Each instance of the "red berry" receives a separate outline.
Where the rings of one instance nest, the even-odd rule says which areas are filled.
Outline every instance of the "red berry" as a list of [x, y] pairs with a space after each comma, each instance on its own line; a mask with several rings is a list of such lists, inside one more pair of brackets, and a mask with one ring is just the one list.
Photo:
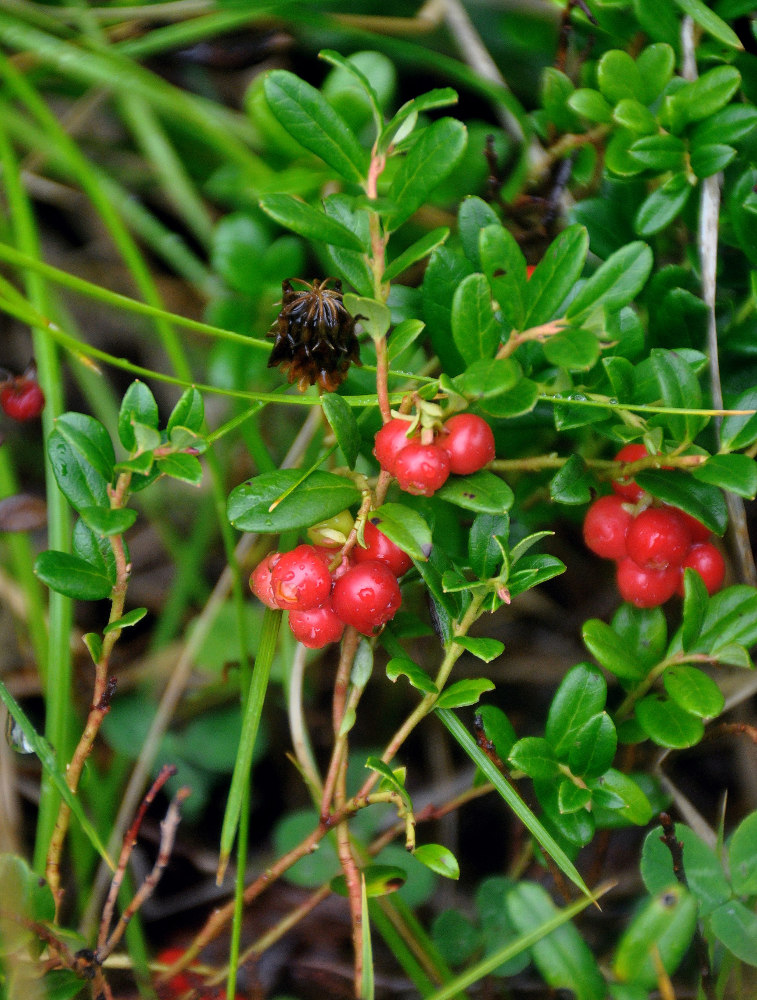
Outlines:
[[640, 512], [629, 527], [626, 537], [626, 553], [642, 568], [660, 570], [672, 565], [676, 566], [681, 564], [691, 544], [691, 537], [687, 528], [674, 509], [650, 507]]
[[368, 521], [365, 525], [364, 532], [365, 548], [358, 545], [352, 551], [353, 560], [357, 564], [372, 560], [376, 560], [386, 564], [397, 577], [402, 576], [412, 565], [412, 559], [372, 523]]
[[527, 280], [530, 280], [531, 277], [536, 268], [536, 265], [526, 265], [526, 272]]
[[272, 588], [271, 579], [271, 573], [281, 557], [280, 553], [272, 552], [265, 557], [251, 573], [249, 581], [249, 585], [252, 592], [263, 604], [272, 609], [278, 609]]
[[709, 529], [700, 521], [687, 513], [677, 508], [672, 508], [687, 528], [691, 537], [692, 543], [696, 544], [709, 541], [711, 533]]
[[271, 575], [271, 586], [274, 599], [278, 607], [287, 610], [306, 611], [323, 603], [331, 591], [331, 575], [325, 562], [311, 545], [300, 545], [291, 551], [282, 555], [273, 569]]
[[[643, 494], [643, 490], [636, 483], [633, 479], [622, 479], [612, 482], [612, 488], [615, 493], [634, 503], [638, 501]], [[616, 461], [629, 463], [648, 457], [649, 453], [643, 444], [628, 444], [622, 448], [615, 457]]]
[[334, 612], [331, 601], [327, 600], [321, 606], [305, 611], [292, 611], [289, 615], [289, 627], [296, 640], [309, 648], [318, 649], [332, 642], [337, 642], [341, 639], [344, 629], [344, 623]]
[[626, 534], [633, 520], [632, 516], [626, 508], [624, 499], [616, 494], [599, 497], [587, 510], [583, 528], [584, 541], [589, 549], [603, 558], [620, 559], [626, 555]]
[[401, 489], [415, 495], [432, 496], [446, 481], [450, 472], [450, 461], [447, 453], [441, 446], [434, 444], [425, 445], [415, 441], [402, 449], [396, 460], [394, 473]]
[[394, 474], [397, 455], [412, 441], [420, 441], [419, 434], [414, 434], [408, 438], [407, 434], [411, 425], [409, 421], [395, 418], [388, 421], [376, 434], [373, 452], [383, 470]]
[[44, 408], [45, 398], [43, 391], [36, 380], [22, 375], [14, 378], [0, 389], [0, 406], [7, 415], [13, 419], [21, 422], [30, 420], [39, 416]]
[[354, 626], [361, 633], [371, 635], [380, 627], [393, 618], [401, 603], [401, 593], [396, 577], [385, 563], [374, 560], [361, 563], [352, 567], [335, 582], [332, 597], [333, 610], [345, 624]]
[[[170, 998], [178, 997], [190, 990], [194, 987], [197, 977], [183, 970], [183, 972], [178, 973], [157, 989], [160, 997]], [[156, 957], [157, 961], [167, 966], [171, 966], [184, 955], [184, 950], [177, 947], [171, 947], [162, 950]]]
[[662, 604], [675, 594], [680, 576], [680, 567], [673, 566], [660, 570], [644, 569], [628, 556], [619, 562], [617, 568], [617, 585], [622, 598], [640, 608], [651, 608]]
[[476, 472], [495, 458], [495, 443], [492, 431], [487, 422], [477, 415], [466, 413], [451, 416], [444, 424], [445, 434], [440, 435], [438, 443], [449, 455], [451, 472], [458, 475], [466, 475]]
[[683, 578], [683, 570], [690, 568], [694, 569], [701, 577], [709, 595], [715, 594], [722, 586], [726, 572], [725, 562], [719, 550], [710, 541], [693, 545], [687, 554], [681, 566], [682, 573], [679, 585], [678, 592], [683, 596], [684, 591]]

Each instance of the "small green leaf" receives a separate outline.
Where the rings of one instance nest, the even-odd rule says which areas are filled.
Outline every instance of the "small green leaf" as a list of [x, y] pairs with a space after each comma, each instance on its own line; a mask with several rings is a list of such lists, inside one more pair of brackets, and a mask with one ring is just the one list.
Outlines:
[[613, 964], [613, 972], [621, 982], [634, 982], [652, 989], [660, 979], [655, 962], [661, 961], [666, 972], [671, 975], [675, 971], [690, 943], [696, 930], [697, 912], [696, 898], [682, 885], [672, 884], [648, 902], [634, 918], [618, 943]]
[[736, 644], [748, 648], [757, 643], [757, 592], [751, 587], [744, 585], [737, 585], [724, 589], [710, 598], [701, 628], [700, 636], [691, 651], [708, 653], [713, 650], [723, 649], [729, 644]]
[[425, 328], [425, 323], [421, 320], [408, 318], [397, 325], [391, 333], [388, 343], [387, 352], [387, 357], [390, 364], [413, 344]]
[[[407, 874], [404, 869], [393, 865], [371, 864], [361, 870], [361, 874], [364, 880], [366, 896], [372, 898], [384, 896], [397, 891], [404, 885], [407, 879]], [[348, 893], [344, 875], [338, 875], [330, 881], [330, 889], [340, 896], [347, 897]]]
[[122, 616], [122, 617], [107, 624], [103, 629], [103, 633], [106, 634], [112, 631], [118, 630], [135, 625], [139, 622], [147, 615], [147, 608], [136, 608]]
[[403, 104], [383, 130], [378, 144], [380, 152], [385, 152], [392, 143], [396, 141], [397, 134], [400, 129], [409, 119], [414, 118], [425, 111], [447, 106], [457, 103], [458, 95], [452, 88], [440, 88], [428, 92], [413, 99]]
[[483, 726], [486, 738], [493, 743], [494, 749], [501, 760], [506, 760], [517, 738], [514, 728], [503, 711], [494, 705], [486, 704], [478, 706], [477, 714]]
[[494, 515], [488, 514], [480, 514], [474, 520], [469, 533], [468, 545], [471, 568], [479, 579], [486, 580], [498, 574], [503, 561], [503, 553], [497, 539], [506, 544], [509, 531], [509, 517], [505, 514]]
[[582, 117], [596, 123], [610, 124], [613, 120], [611, 104], [596, 90], [589, 88], [579, 88], [572, 93], [568, 99], [567, 103], [570, 108]]
[[752, 966], [757, 966], [757, 914], [738, 900], [731, 900], [719, 907], [710, 915], [710, 925], [713, 935], [738, 959]]
[[558, 762], [551, 744], [546, 740], [540, 737], [526, 737], [517, 741], [511, 749], [507, 759], [510, 767], [514, 770], [521, 771], [532, 778], [541, 779], [546, 779], [550, 778], [558, 773]]
[[514, 495], [509, 486], [491, 472], [483, 470], [469, 476], [452, 478], [437, 492], [437, 496], [462, 508], [484, 513], [500, 514], [510, 509], [514, 500]]
[[607, 687], [604, 677], [599, 669], [590, 664], [580, 663], [570, 669], [561, 682], [551, 702], [545, 729], [545, 738], [550, 743], [558, 757], [566, 756], [579, 729], [594, 716], [604, 710], [607, 693]]
[[585, 283], [567, 309], [566, 318], [573, 320], [579, 320], [589, 314], [598, 304], [602, 304], [606, 310], [617, 310], [630, 303], [645, 284], [653, 264], [652, 250], [645, 244], [637, 241], [626, 245], [611, 255]]
[[438, 247], [444, 244], [450, 233], [449, 227], [440, 227], [427, 233], [405, 250], [387, 266], [383, 276], [383, 281], [392, 281], [413, 264], [427, 257]]
[[679, 749], [696, 745], [701, 739], [704, 733], [704, 726], [700, 719], [681, 708], [673, 702], [657, 694], [651, 694], [640, 700], [635, 707], [636, 719], [649, 737], [660, 746]]
[[402, 504], [388, 503], [370, 512], [369, 521], [413, 559], [426, 562], [431, 552], [432, 544], [431, 532], [425, 519], [416, 511]]
[[714, 143], [709, 145], [701, 145], [691, 149], [690, 162], [692, 170], [699, 179], [709, 177], [723, 170], [737, 155], [737, 150], [732, 146], [722, 143]]
[[730, 144], [737, 142], [749, 134], [757, 123], [757, 109], [745, 104], [732, 104], [722, 109], [698, 124], [691, 133], [691, 146], [693, 150], [715, 144], [725, 143]]
[[451, 325], [451, 308], [455, 289], [464, 278], [473, 272], [472, 266], [463, 255], [443, 245], [433, 252], [425, 272], [422, 290], [423, 300], [423, 313], [432, 347], [439, 358], [442, 369], [451, 376], [458, 374], [464, 369], [465, 365], [454, 343]]
[[204, 420], [204, 405], [202, 397], [196, 388], [190, 387], [183, 392], [172, 411], [167, 424], [167, 430], [170, 436], [171, 431], [177, 427], [184, 427], [197, 433], [201, 431]]
[[47, 451], [58, 486], [71, 505], [77, 510], [82, 507], [99, 506], [110, 508], [107, 487], [112, 477], [115, 457], [111, 440], [105, 428], [93, 418], [83, 414], [67, 413], [57, 419], [47, 442]]
[[504, 643], [498, 640], [489, 638], [463, 636], [455, 639], [456, 644], [461, 646], [478, 658], [487, 663], [491, 662], [501, 656], [505, 648]]
[[647, 107], [638, 100], [631, 98], [624, 98], [613, 108], [612, 117], [616, 123], [641, 135], [656, 133], [658, 126], [656, 120]]
[[579, 328], [569, 327], [550, 337], [543, 344], [544, 355], [549, 362], [557, 367], [570, 371], [584, 371], [592, 368], [599, 358], [600, 348], [598, 340], [595, 334], [589, 330]]
[[[675, 823], [675, 837], [683, 844], [684, 869], [688, 886], [699, 902], [700, 914], [705, 916], [731, 897], [731, 887], [724, 875], [722, 864], [714, 850], [700, 839], [687, 825]], [[670, 849], [663, 841], [662, 828], [657, 825], [645, 838], [640, 867], [641, 874], [648, 891], [653, 894], [661, 892], [676, 881]]]
[[97, 664], [100, 658], [102, 651], [102, 639], [100, 634], [91, 632], [86, 634], [81, 638], [90, 654], [93, 663]]
[[324, 414], [335, 435], [336, 440], [344, 455], [349, 467], [354, 469], [361, 446], [361, 435], [352, 409], [341, 396], [335, 393], [324, 393], [321, 397], [321, 403]]
[[268, 73], [264, 82], [265, 95], [271, 111], [283, 127], [303, 146], [318, 156], [348, 181], [359, 183], [367, 176], [367, 155], [344, 120], [315, 88], [290, 72], [283, 70], [274, 70]]
[[550, 496], [554, 502], [576, 505], [589, 502], [592, 498], [595, 487], [595, 480], [589, 472], [583, 457], [575, 452], [550, 481]]
[[619, 49], [612, 49], [605, 53], [600, 60], [597, 67], [597, 77], [600, 90], [609, 103], [613, 105], [625, 98], [643, 99], [643, 84], [637, 65], [629, 54]]
[[97, 567], [79, 556], [47, 549], [38, 556], [34, 568], [36, 576], [52, 590], [77, 600], [101, 600], [110, 596], [112, 589], [111, 579], [103, 568]]
[[685, 168], [686, 145], [681, 139], [668, 133], [639, 137], [629, 147], [629, 155], [645, 168], [660, 173], [667, 171], [683, 172]]
[[728, 518], [726, 502], [721, 491], [716, 487], [700, 482], [683, 472], [660, 470], [647, 470], [636, 475], [635, 479], [640, 487], [662, 501], [683, 510], [703, 523], [709, 530], [718, 535], [725, 533]]
[[300, 235], [319, 242], [358, 252], [364, 252], [365, 248], [356, 234], [323, 212], [288, 194], [271, 194], [263, 197], [259, 203], [262, 210], [280, 224]]
[[411, 800], [403, 784], [392, 769], [383, 761], [379, 758], [374, 756], [369, 756], [365, 763], [365, 767], [381, 775], [386, 788], [397, 793], [408, 808], [412, 808]]
[[483, 274], [471, 274], [462, 281], [455, 291], [452, 303], [451, 320], [454, 341], [464, 361], [469, 364], [479, 360], [491, 361], [501, 340], [503, 330], [494, 315], [488, 282]]
[[159, 417], [157, 402], [149, 388], [141, 381], [135, 380], [126, 390], [120, 407], [118, 421], [118, 433], [122, 446], [130, 453], [135, 450], [136, 442], [132, 424], [136, 422], [148, 425], [157, 430]]
[[454, 381], [455, 390], [469, 400], [487, 400], [505, 393], [518, 384], [522, 372], [518, 362], [512, 358], [490, 359], [472, 362], [462, 374], [457, 376]]
[[647, 237], [660, 231], [678, 216], [686, 204], [693, 189], [684, 173], [678, 173], [669, 178], [665, 183], [655, 190], [644, 200], [637, 213], [634, 220], [634, 228], [639, 235]]
[[[734, 451], [746, 448], [757, 440], [757, 413], [724, 417], [721, 426], [721, 447], [725, 450]], [[738, 410], [757, 410], [757, 389], [752, 388], [747, 390], [736, 399], [732, 408]]]
[[695, 716], [707, 719], [715, 718], [723, 709], [725, 699], [717, 684], [706, 674], [698, 668], [688, 665], [669, 666], [662, 677], [665, 689], [670, 698], [681, 708]]
[[605, 773], [614, 760], [618, 741], [616, 728], [608, 713], [603, 711], [592, 717], [576, 731], [568, 753], [568, 763], [572, 773], [581, 777], [585, 780], [596, 778]]
[[96, 535], [103, 536], [111, 536], [123, 534], [134, 524], [138, 513], [134, 510], [127, 508], [82, 507], [79, 512], [83, 520]]
[[364, 328], [374, 340], [382, 339], [389, 330], [391, 323], [391, 313], [386, 304], [373, 298], [362, 297], [347, 293], [342, 297], [345, 308], [355, 317], [359, 317]]
[[523, 328], [538, 326], [560, 316], [561, 307], [572, 290], [583, 269], [589, 246], [589, 237], [587, 229], [583, 225], [575, 224], [564, 229], [548, 247], [532, 274], [527, 286], [527, 309]]
[[388, 661], [386, 668], [387, 678], [394, 683], [399, 676], [406, 676], [412, 687], [426, 694], [436, 694], [438, 689], [426, 672], [410, 659], [401, 657], [394, 657]]
[[589, 783], [593, 794], [593, 800], [598, 807], [602, 806], [618, 812], [627, 822], [642, 826], [648, 823], [653, 813], [652, 807], [647, 797], [634, 779], [630, 776], [613, 768], [611, 768]]
[[558, 790], [558, 806], [560, 813], [565, 814], [573, 813], [585, 808], [591, 801], [591, 792], [587, 787], [576, 785], [572, 780], [564, 779], [560, 784]]
[[[233, 489], [228, 499], [227, 514], [232, 525], [239, 530], [272, 533], [306, 527], [329, 518], [360, 500], [360, 493], [354, 485], [343, 477], [323, 472], [313, 472], [301, 483], [302, 473], [298, 470], [282, 470], [263, 474]], [[296, 487], [284, 499], [279, 500], [291, 487]]]
[[635, 681], [644, 676], [644, 666], [631, 647], [607, 624], [598, 619], [592, 619], [585, 623], [582, 631], [583, 641], [587, 648], [603, 667], [621, 679]]
[[[349, 250], [326, 243], [323, 247], [324, 258], [330, 263], [329, 272], [338, 274], [362, 296], [372, 296], [374, 288], [373, 276], [364, 251]], [[370, 233], [369, 214], [367, 210], [357, 207], [357, 198], [343, 193], [327, 195], [322, 202], [325, 214], [355, 234], [364, 248], [370, 244]]]
[[753, 896], [757, 894], [757, 812], [753, 812], [742, 821], [734, 832], [728, 847], [729, 868], [734, 891], [739, 895], [748, 896]]
[[673, 99], [675, 103], [682, 111], [688, 123], [708, 118], [727, 104], [739, 88], [742, 76], [734, 66], [720, 65], [709, 70], [677, 91]]
[[172, 454], [156, 460], [157, 468], [161, 474], [186, 483], [193, 486], [198, 486], [202, 483], [203, 472], [202, 465], [197, 457], [187, 454]]
[[477, 703], [484, 692], [494, 690], [495, 685], [487, 678], [461, 680], [454, 683], [443, 690], [436, 703], [436, 709], [449, 709], [473, 705]]
[[714, 485], [748, 499], [753, 499], [757, 493], [757, 462], [746, 455], [736, 454], [722, 454], [712, 456], [705, 464], [692, 470], [692, 475], [696, 480]]
[[519, 330], [523, 328], [526, 314], [527, 284], [526, 260], [518, 244], [510, 232], [497, 222], [482, 229], [479, 234], [476, 255], [480, 261], [480, 266], [490, 285], [492, 294], [507, 326]]
[[683, 650], [688, 650], [696, 640], [700, 633], [708, 601], [708, 595], [707, 590], [700, 574], [688, 567], [684, 572], [684, 596], [681, 635], [681, 642]]
[[434, 122], [423, 131], [406, 156], [396, 173], [388, 194], [389, 199], [395, 206], [386, 217], [385, 224], [388, 231], [394, 231], [425, 202], [430, 194], [453, 169], [464, 152], [467, 140], [467, 130], [461, 122], [451, 118], [444, 118]]
[[416, 847], [413, 853], [417, 860], [436, 873], [444, 877], [457, 880], [460, 874], [459, 865], [453, 853], [443, 846], [436, 844], [426, 844]]
[[658, 98], [672, 77], [676, 61], [676, 53], [671, 45], [664, 43], [655, 43], [645, 48], [636, 59], [636, 63], [640, 76], [643, 93], [642, 102], [648, 105]]
[[[503, 229], [496, 212], [487, 202], [477, 196], [468, 196], [462, 200], [458, 214], [458, 230], [465, 255], [477, 271], [482, 271], [489, 276], [483, 265], [479, 249], [479, 245], [485, 229], [489, 227]], [[523, 264], [523, 280], [525, 283], [525, 258]]]

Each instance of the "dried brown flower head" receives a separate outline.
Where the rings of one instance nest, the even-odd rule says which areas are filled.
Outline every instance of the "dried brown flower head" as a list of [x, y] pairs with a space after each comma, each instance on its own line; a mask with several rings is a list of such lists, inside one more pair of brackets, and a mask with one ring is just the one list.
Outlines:
[[[354, 330], [356, 320], [344, 308], [340, 280], [328, 278], [323, 281], [314, 280], [310, 283], [298, 278], [282, 281], [282, 308], [268, 335], [276, 340], [268, 362], [268, 367], [280, 366], [290, 383], [297, 381], [301, 391], [316, 383], [328, 392], [334, 391], [344, 380], [351, 363], [360, 365], [359, 346]], [[291, 281], [296, 281], [306, 286], [301, 290], [294, 290]], [[333, 281], [333, 288], [325, 287]]]

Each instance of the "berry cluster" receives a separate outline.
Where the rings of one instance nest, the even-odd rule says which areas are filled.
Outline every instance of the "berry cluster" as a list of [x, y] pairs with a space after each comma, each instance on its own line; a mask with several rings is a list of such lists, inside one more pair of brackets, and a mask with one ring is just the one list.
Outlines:
[[[584, 539], [588, 547], [599, 556], [615, 560], [617, 564], [617, 585], [623, 599], [641, 608], [658, 606], [672, 597], [674, 593], [683, 594], [683, 571], [690, 567], [698, 572], [711, 595], [721, 588], [725, 574], [725, 565], [721, 552], [711, 543], [709, 530], [700, 522], [683, 511], [668, 505], [654, 505], [633, 479], [612, 482], [614, 494], [600, 497], [588, 508], [583, 527]], [[635, 461], [648, 455], [643, 445], [628, 445], [615, 458], [625, 462]]]
[[284, 554], [274, 552], [265, 557], [251, 574], [250, 589], [267, 607], [289, 611], [289, 627], [296, 639], [308, 648], [319, 648], [341, 639], [345, 625], [351, 625], [364, 635], [372, 635], [393, 618], [402, 603], [398, 579], [413, 565], [410, 557], [369, 521], [364, 526], [365, 547], [357, 546], [345, 557], [336, 549], [318, 545], [303, 544]]
[[430, 496], [443, 486], [450, 474], [467, 475], [478, 471], [495, 458], [495, 443], [491, 428], [483, 419], [473, 414], [463, 413], [450, 417], [438, 433], [434, 433], [431, 440], [425, 441], [425, 432], [411, 431], [412, 425], [406, 420], [397, 417], [390, 420], [375, 435], [374, 454], [383, 470], [393, 474], [402, 490], [415, 495]]
[[33, 363], [24, 374], [15, 376], [9, 374], [0, 384], [0, 406], [6, 415], [19, 422], [24, 422], [39, 417], [45, 405], [45, 397], [36, 377], [36, 368]]

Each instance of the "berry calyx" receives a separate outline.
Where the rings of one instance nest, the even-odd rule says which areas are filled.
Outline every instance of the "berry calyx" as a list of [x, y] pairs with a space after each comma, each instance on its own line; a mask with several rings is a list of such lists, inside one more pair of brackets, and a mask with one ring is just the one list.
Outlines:
[[272, 609], [278, 609], [279, 606], [276, 601], [272, 587], [271, 576], [273, 569], [281, 558], [280, 552], [271, 552], [263, 559], [252, 572], [249, 579], [249, 585], [252, 592], [264, 605]]
[[703, 581], [710, 596], [720, 590], [724, 581], [726, 568], [724, 559], [719, 550], [710, 541], [692, 545], [681, 565], [681, 575], [678, 591], [683, 597], [684, 592], [683, 571], [687, 568], [692, 568], [699, 574]]
[[493, 433], [487, 422], [475, 414], [461, 413], [451, 417], [444, 423], [444, 433], [438, 438], [438, 443], [448, 454], [450, 461], [450, 472], [459, 475], [466, 475], [478, 471], [495, 458], [495, 442]]
[[335, 581], [332, 597], [332, 605], [335, 613], [345, 624], [354, 626], [362, 634], [371, 635], [392, 618], [401, 605], [401, 593], [396, 577], [385, 563], [373, 559], [352, 567]]
[[278, 607], [285, 610], [306, 611], [323, 603], [331, 591], [331, 575], [327, 565], [312, 545], [299, 545], [294, 549], [282, 555], [273, 568], [271, 574], [271, 587], [274, 599]]
[[327, 600], [321, 606], [305, 611], [292, 611], [289, 615], [289, 627], [296, 640], [308, 648], [319, 649], [330, 643], [339, 641], [344, 631], [345, 624], [334, 612], [331, 601]]
[[396, 459], [400, 452], [412, 442], [420, 442], [420, 437], [417, 433], [407, 437], [411, 425], [409, 421], [398, 418], [392, 418], [380, 429], [375, 436], [373, 452], [383, 470], [394, 474], [395, 470]]
[[651, 507], [640, 512], [629, 527], [626, 538], [626, 552], [641, 567], [647, 569], [662, 570], [671, 565], [678, 566], [684, 559], [691, 543], [691, 536], [683, 521], [672, 508], [659, 508]]
[[364, 530], [365, 549], [358, 544], [352, 551], [353, 560], [357, 564], [373, 560], [385, 563], [396, 577], [400, 577], [412, 567], [412, 559], [372, 523], [368, 521], [365, 525]]
[[[642, 496], [644, 491], [636, 483], [633, 479], [622, 478], [611, 483], [614, 492], [630, 502], [636, 503]], [[638, 461], [643, 458], [648, 457], [649, 453], [643, 444], [627, 444], [615, 455], [615, 461], [627, 463]]]
[[584, 521], [583, 532], [585, 543], [590, 550], [603, 558], [620, 559], [626, 556], [626, 535], [634, 519], [628, 510], [622, 497], [614, 494], [600, 497], [589, 507]]
[[641, 568], [630, 556], [619, 561], [617, 568], [617, 585], [622, 599], [640, 608], [649, 608], [659, 606], [671, 598], [676, 591], [680, 577], [680, 567], [674, 566], [659, 570]]
[[435, 444], [424, 445], [418, 441], [410, 444], [401, 450], [396, 459], [394, 473], [401, 489], [408, 493], [430, 497], [445, 483], [450, 473], [450, 459], [445, 449]]
[[45, 404], [45, 397], [43, 391], [36, 380], [25, 375], [21, 375], [11, 379], [0, 388], [0, 406], [7, 415], [16, 421], [23, 422], [36, 418], [41, 414]]

